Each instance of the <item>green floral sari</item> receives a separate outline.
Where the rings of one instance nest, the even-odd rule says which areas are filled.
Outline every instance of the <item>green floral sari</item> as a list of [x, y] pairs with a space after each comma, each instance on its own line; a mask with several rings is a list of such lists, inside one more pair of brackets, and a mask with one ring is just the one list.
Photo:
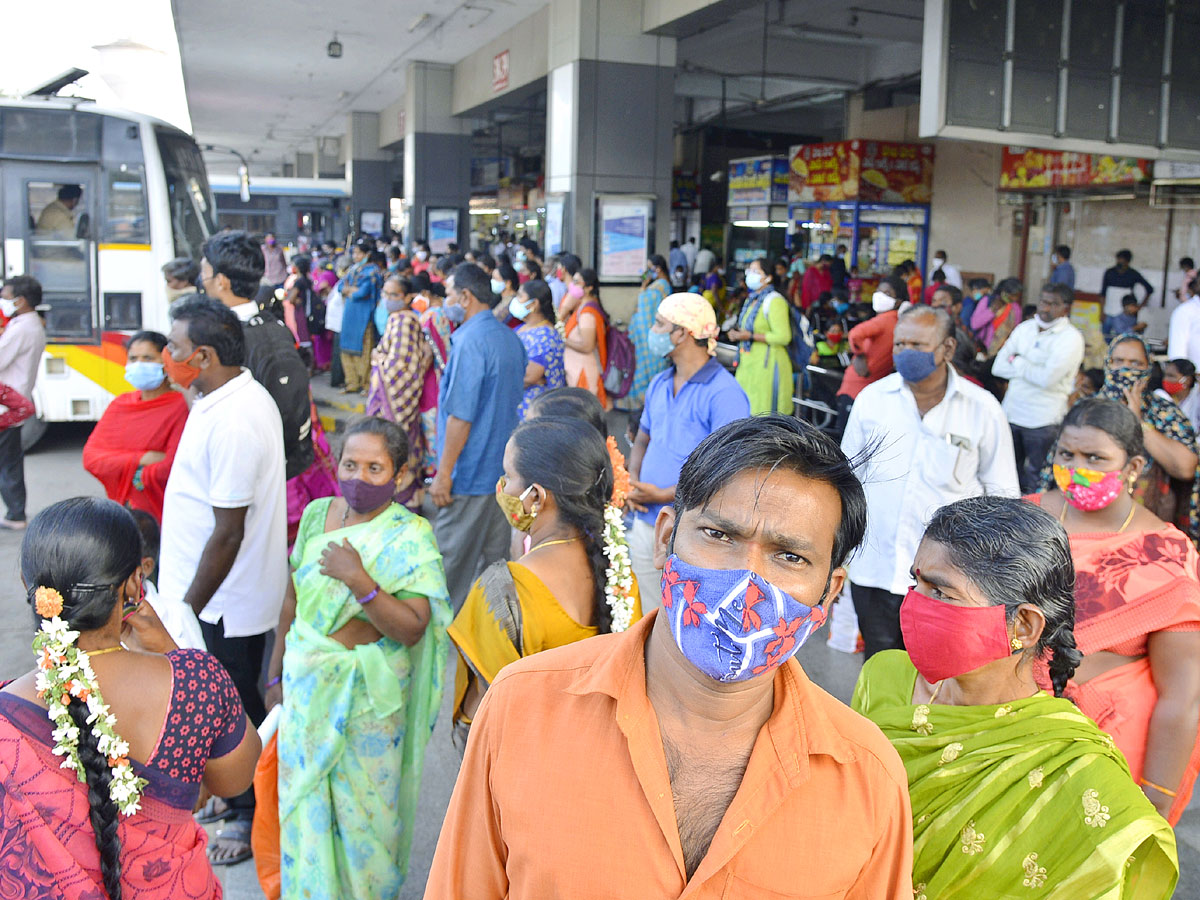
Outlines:
[[906, 652], [882, 651], [865, 664], [851, 704], [878, 725], [899, 752], [908, 774], [914, 822], [914, 880], [916, 900], [1017, 897], [1081, 900], [1158, 900], [1171, 897], [1179, 873], [1174, 834], [1133, 781], [1123, 758], [1110, 739], [1068, 701], [1043, 693], [999, 706], [913, 705], [912, 695], [917, 673]]
[[[297, 598], [296, 618], [286, 637], [283, 674], [284, 708], [278, 735], [282, 896], [322, 900], [392, 898], [397, 897], [408, 867], [416, 805], [427, 743], [440, 705], [449, 644], [446, 629], [452, 618], [441, 558], [429, 523], [395, 503], [369, 523], [323, 532], [331, 497], [311, 502], [301, 520], [291, 561]], [[320, 554], [330, 542], [348, 539], [361, 556], [365, 569], [386, 592], [428, 597], [433, 615], [423, 638], [411, 649], [389, 638], [348, 649], [328, 636], [364, 613], [346, 585], [320, 573]]]

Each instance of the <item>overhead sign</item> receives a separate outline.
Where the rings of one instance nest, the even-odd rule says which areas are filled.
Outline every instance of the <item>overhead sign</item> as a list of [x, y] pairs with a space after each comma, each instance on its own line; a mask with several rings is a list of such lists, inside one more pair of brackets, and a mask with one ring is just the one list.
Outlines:
[[730, 161], [728, 175], [728, 205], [771, 204], [784, 204], [787, 200], [788, 169], [786, 157], [764, 156]]
[[934, 155], [932, 145], [863, 140], [793, 146], [790, 152], [788, 202], [832, 202], [853, 200], [890, 203], [927, 204], [931, 202]]
[[492, 77], [492, 89], [494, 93], [504, 90], [508, 87], [509, 83], [510, 63], [510, 51], [506, 49], [493, 57]]
[[1002, 155], [999, 190], [1029, 191], [1115, 185], [1131, 185], [1150, 179], [1152, 162], [1146, 159], [1005, 146]]

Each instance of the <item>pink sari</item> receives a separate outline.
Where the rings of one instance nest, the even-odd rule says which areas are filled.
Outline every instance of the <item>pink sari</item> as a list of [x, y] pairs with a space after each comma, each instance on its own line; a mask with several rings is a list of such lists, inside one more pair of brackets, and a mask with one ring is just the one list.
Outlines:
[[[98, 900], [105, 897], [99, 857], [89, 819], [87, 789], [52, 753], [51, 723], [42, 708], [9, 694], [0, 694], [0, 898], [31, 900]], [[126, 900], [220, 900], [223, 891], [206, 857], [207, 835], [190, 814], [197, 789], [134, 761], [135, 773], [148, 780], [137, 815], [119, 819], [118, 833], [121, 846], [122, 884]]]
[[311, 428], [314, 453], [314, 460], [308, 469], [286, 482], [288, 552], [290, 553], [304, 509], [314, 500], [330, 496], [340, 496], [337, 475], [338, 461], [333, 454], [314, 404], [311, 413]]

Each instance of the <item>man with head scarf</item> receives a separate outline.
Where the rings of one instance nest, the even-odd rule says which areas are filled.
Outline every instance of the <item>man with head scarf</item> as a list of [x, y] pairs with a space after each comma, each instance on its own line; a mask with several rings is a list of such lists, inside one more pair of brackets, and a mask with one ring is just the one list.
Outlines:
[[674, 293], [662, 300], [648, 338], [649, 353], [668, 360], [668, 368], [651, 380], [629, 461], [631, 484], [629, 502], [635, 515], [629, 537], [632, 567], [641, 587], [644, 611], [657, 607], [660, 570], [654, 563], [654, 526], [660, 510], [674, 502], [676, 484], [685, 459], [705, 437], [729, 422], [750, 415], [749, 399], [742, 388], [714, 357], [718, 330], [713, 307], [700, 294]]

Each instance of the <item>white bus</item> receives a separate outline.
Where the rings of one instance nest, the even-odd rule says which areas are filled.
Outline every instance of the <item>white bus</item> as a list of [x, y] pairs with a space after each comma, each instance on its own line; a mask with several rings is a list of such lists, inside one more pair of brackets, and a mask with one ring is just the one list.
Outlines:
[[[114, 396], [133, 389], [124, 379], [125, 339], [137, 329], [168, 330], [167, 290], [159, 267], [178, 255], [200, 260], [202, 244], [213, 231], [213, 202], [201, 153], [191, 136], [163, 122], [131, 112], [101, 108], [89, 101], [50, 98], [21, 100], [0, 99], [0, 234], [4, 277], [29, 274], [42, 284], [47, 347], [34, 391], [37, 419], [27, 422], [26, 445], [37, 439], [46, 422], [97, 421]], [[79, 198], [69, 210], [71, 194]]]

